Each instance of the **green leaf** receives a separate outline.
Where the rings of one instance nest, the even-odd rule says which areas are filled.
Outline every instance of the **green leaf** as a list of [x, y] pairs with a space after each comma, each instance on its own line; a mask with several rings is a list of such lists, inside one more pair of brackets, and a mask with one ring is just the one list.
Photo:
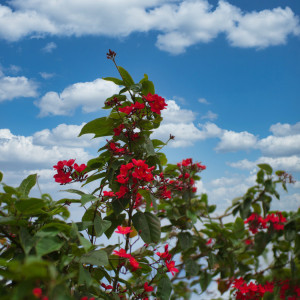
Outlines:
[[162, 166], [165, 166], [167, 163], [167, 158], [165, 154], [160, 152], [158, 152], [157, 155], [159, 159]]
[[84, 285], [85, 283], [88, 288], [92, 283], [92, 279], [91, 275], [89, 271], [85, 269], [84, 268], [81, 264], [79, 267], [79, 275], [78, 284], [83, 285], [83, 283]]
[[43, 199], [35, 198], [27, 198], [29, 199], [20, 200], [15, 202], [15, 205], [16, 209], [23, 213], [31, 213], [36, 211], [43, 207], [45, 205], [45, 201]]
[[126, 216], [125, 214], [121, 214], [117, 215], [114, 213], [113, 213], [108, 216], [107, 216], [103, 219], [111, 222], [111, 224], [110, 228], [105, 231], [105, 234], [107, 237], [109, 239], [117, 227], [117, 226], [121, 225], [124, 220], [125, 220]]
[[3, 178], [3, 174], [0, 170], [0, 182], [1, 182]]
[[272, 167], [268, 164], [259, 164], [257, 165], [260, 169], [264, 169], [262, 170], [266, 171], [267, 174], [270, 175], [274, 172], [273, 171]]
[[106, 136], [113, 135], [114, 122], [111, 118], [101, 117], [103, 118], [98, 118], [85, 124], [81, 130], [79, 137], [85, 134], [94, 134], [94, 138]]
[[160, 140], [156, 139], [152, 139], [152, 143], [154, 148], [158, 148], [162, 146], [164, 146], [167, 144], [165, 143]]
[[59, 239], [58, 237], [54, 236], [55, 237], [48, 236], [47, 237], [39, 239], [36, 244], [35, 248], [38, 256], [42, 256], [44, 255], [58, 250], [63, 246], [64, 242]]
[[242, 218], [238, 217], [235, 221], [233, 228], [234, 233], [237, 239], [243, 238], [244, 234], [244, 222]]
[[147, 153], [147, 157], [151, 156], [155, 156], [156, 155], [152, 142], [148, 136], [144, 136], [144, 140], [145, 140], [143, 145], [146, 152]]
[[189, 259], [186, 260], [185, 263], [187, 276], [196, 276], [198, 274], [199, 270], [200, 269], [198, 264], [193, 260], [189, 258]]
[[117, 78], [111, 77], [106, 77], [104, 78], [103, 79], [103, 80], [110, 81], [114, 83], [115, 83], [115, 84], [120, 86], [121, 84], [123, 87], [124, 83], [122, 80], [121, 80]]
[[65, 190], [60, 190], [64, 192], [74, 193], [80, 195], [80, 196], [85, 195], [85, 193], [79, 190], [73, 189], [69, 189]]
[[98, 156], [100, 157], [94, 158], [92, 159], [87, 162], [87, 165], [91, 170], [96, 169], [100, 169], [104, 167], [106, 163], [106, 160], [102, 157]]
[[157, 290], [157, 296], [159, 300], [168, 300], [170, 297], [172, 289], [172, 285], [170, 280], [168, 277], [164, 277], [160, 279]]
[[99, 237], [110, 227], [112, 223], [110, 221], [104, 220], [98, 215], [97, 214], [94, 220], [94, 223], [95, 233], [97, 237]]
[[182, 250], [186, 250], [192, 247], [193, 245], [193, 239], [190, 233], [188, 232], [180, 232], [178, 235], [179, 243], [182, 249]]
[[138, 212], [132, 217], [133, 224], [135, 228], [139, 233], [144, 242], [148, 244], [151, 243], [158, 243], [160, 239], [161, 230], [159, 218], [149, 212], [141, 213], [143, 212]]
[[89, 194], [85, 194], [81, 196], [81, 206], [83, 206], [87, 203], [91, 201], [98, 200], [100, 199], [96, 197], [93, 195]]
[[155, 93], [155, 89], [154, 85], [152, 81], [147, 80], [142, 82], [142, 91], [143, 95], [148, 95], [150, 92], [153, 96]]
[[24, 197], [28, 197], [29, 193], [32, 188], [36, 183], [37, 179], [37, 174], [31, 174], [33, 175], [29, 175], [26, 179], [24, 179], [18, 188], [21, 193]]
[[128, 86], [130, 86], [134, 85], [134, 82], [130, 74], [123, 68], [119, 66], [118, 65], [118, 69], [125, 84], [123, 85]]
[[21, 227], [20, 230], [20, 241], [26, 255], [28, 255], [31, 249], [33, 248], [34, 244], [34, 239], [29, 233], [27, 229], [23, 227]]
[[134, 93], [138, 93], [142, 91], [142, 84], [138, 83], [133, 85], [132, 85], [129, 87], [131, 91], [132, 90]]
[[108, 264], [108, 257], [106, 251], [102, 250], [93, 250], [95, 251], [91, 251], [85, 254], [80, 258], [80, 262], [86, 264], [101, 266], [104, 266]]

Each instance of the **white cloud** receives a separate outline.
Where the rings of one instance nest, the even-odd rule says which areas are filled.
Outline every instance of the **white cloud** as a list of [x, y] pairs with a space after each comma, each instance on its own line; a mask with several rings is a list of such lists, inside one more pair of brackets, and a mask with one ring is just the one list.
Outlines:
[[237, 132], [225, 130], [223, 134], [220, 139], [220, 141], [216, 147], [215, 150], [219, 152], [233, 152], [241, 150], [248, 150], [252, 148], [256, 145], [257, 141], [257, 137], [252, 134], [245, 131], [243, 132]]
[[257, 146], [261, 151], [263, 155], [272, 156], [287, 156], [296, 154], [300, 155], [300, 134], [296, 135], [282, 136], [269, 136], [266, 138], [262, 139], [259, 141]]
[[48, 53], [52, 53], [53, 50], [57, 48], [57, 45], [53, 42], [49, 42], [49, 44], [48, 42], [44, 48], [42, 48], [42, 51]]
[[300, 122], [296, 123], [297, 124], [291, 125], [286, 123], [284, 124], [279, 123], [275, 124], [270, 127], [270, 131], [272, 132], [274, 136], [283, 137], [287, 136], [288, 135], [296, 135], [300, 134]]
[[81, 130], [85, 123], [80, 124], [82, 125], [73, 125], [61, 124], [51, 130], [47, 129], [40, 131], [34, 133], [33, 136], [33, 140], [32, 140], [35, 145], [50, 146], [54, 146], [56, 145], [68, 147], [90, 147], [97, 146], [102, 139], [100, 138], [94, 139], [92, 134], [85, 135], [78, 137]]
[[208, 105], [209, 104], [211, 103], [209, 102], [204, 98], [199, 98], [198, 101], [199, 103]]
[[33, 81], [23, 76], [16, 77], [6, 76], [0, 71], [0, 102], [3, 101], [10, 100], [21, 97], [35, 97], [38, 95], [37, 91], [38, 85]]
[[53, 73], [41, 72], [39, 73], [41, 77], [45, 79], [49, 79], [55, 76], [55, 74]]
[[69, 86], [63, 90], [61, 94], [52, 91], [45, 94], [40, 100], [35, 103], [40, 109], [40, 116], [44, 117], [48, 115], [69, 115], [73, 113], [76, 108], [81, 106], [84, 113], [96, 111], [101, 109], [104, 104], [104, 101], [113, 94], [118, 93], [120, 89], [118, 86], [111, 82], [100, 79], [97, 79], [91, 82], [80, 82]]
[[218, 115], [217, 114], [212, 112], [213, 111], [208, 111], [205, 115], [200, 118], [203, 119], [207, 119], [212, 121], [213, 120], [217, 119], [218, 117]]
[[0, 129], [0, 160], [2, 169], [9, 170], [15, 170], [37, 168], [52, 167], [57, 161], [65, 159], [76, 158], [80, 162], [86, 162], [91, 156], [81, 147], [52, 146], [45, 146], [34, 144], [34, 140], [32, 136], [17, 136], [11, 133], [9, 129]]
[[282, 157], [278, 157], [274, 158], [270, 157], [260, 157], [258, 160], [254, 161], [250, 161], [246, 159], [235, 162], [231, 162], [227, 164], [231, 166], [232, 167], [242, 169], [250, 169], [248, 170], [255, 168], [257, 164], [265, 163], [269, 164], [275, 169], [283, 170], [289, 172], [299, 172], [300, 170], [300, 157], [293, 155], [294, 156]]
[[238, 17], [238, 25], [233, 27], [228, 33], [228, 39], [232, 45], [240, 47], [252, 47], [263, 48], [274, 45], [286, 44], [288, 34], [299, 35], [300, 31], [299, 24], [299, 18], [295, 16], [292, 10], [288, 6], [284, 9], [280, 8], [276, 8], [272, 10], [265, 10], [258, 12], [252, 12]]
[[167, 109], [163, 110], [162, 112], [162, 116], [164, 120], [164, 123], [174, 123], [178, 122], [179, 119], [181, 123], [187, 123], [192, 122], [195, 118], [196, 116], [194, 112], [190, 110], [182, 109], [176, 103], [174, 100], [167, 100], [166, 103], [168, 104]]
[[298, 18], [289, 7], [283, 8], [277, 8], [260, 11], [246, 12], [225, 1], [220, 1], [215, 9], [207, 0], [184, 0], [180, 1], [168, 0], [147, 0], [143, 1], [131, 0], [125, 1], [121, 0], [101, 1], [96, 0], [76, 1], [70, 5], [69, 0], [52, 1], [36, 0], [13, 0], [9, 2], [10, 7], [6, 5], [0, 5], [0, 37], [10, 41], [16, 41], [27, 36], [35, 36], [52, 35], [65, 36], [100, 35], [116, 37], [123, 37], [135, 32], [148, 32], [152, 30], [158, 33], [156, 45], [160, 49], [175, 54], [184, 53], [187, 47], [200, 43], [207, 43], [213, 40], [220, 34], [224, 33], [231, 44], [240, 47], [250, 47], [261, 48], [285, 43], [289, 35], [298, 35], [300, 30]]

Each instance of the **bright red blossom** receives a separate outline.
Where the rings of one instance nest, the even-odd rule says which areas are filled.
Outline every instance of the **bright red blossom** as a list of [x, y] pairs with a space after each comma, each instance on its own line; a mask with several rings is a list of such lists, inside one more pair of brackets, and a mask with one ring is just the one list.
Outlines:
[[131, 227], [126, 227], [118, 226], [117, 229], [119, 229], [114, 232], [121, 234], [125, 234], [124, 235], [129, 233], [133, 231], [132, 229], [131, 231]]
[[161, 114], [161, 110], [165, 109], [167, 105], [165, 102], [165, 99], [161, 97], [156, 94], [152, 95], [150, 92], [146, 97], [144, 96], [145, 99], [149, 104], [151, 108], [151, 111], [157, 113], [157, 114]]
[[42, 295], [42, 289], [40, 288], [35, 288], [32, 290], [32, 294], [37, 298], [40, 298]]
[[145, 282], [144, 286], [144, 290], [147, 292], [150, 292], [154, 290], [153, 287], [148, 285], [148, 282]]
[[166, 266], [169, 272], [171, 272], [174, 277], [175, 272], [179, 272], [180, 271], [176, 268], [175, 267], [175, 261], [170, 261], [169, 264], [166, 260], [165, 264], [166, 262]]
[[114, 250], [113, 254], [114, 254], [120, 257], [127, 258], [129, 258], [133, 257], [131, 255], [126, 253], [125, 249], [120, 248], [122, 249], [118, 250], [120, 251]]

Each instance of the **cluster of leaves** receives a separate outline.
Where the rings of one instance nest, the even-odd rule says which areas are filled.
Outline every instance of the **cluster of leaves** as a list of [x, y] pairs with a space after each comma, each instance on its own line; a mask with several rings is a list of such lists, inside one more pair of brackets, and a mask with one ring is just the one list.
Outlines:
[[[201, 179], [198, 173], [204, 170], [204, 166], [187, 159], [175, 165], [167, 163], [167, 158], [161, 150], [168, 142], [150, 138], [153, 131], [160, 126], [162, 119], [160, 111], [166, 108], [164, 99], [156, 95], [153, 83], [145, 76], [137, 84], [125, 69], [116, 64], [114, 51], [107, 53], [119, 71], [121, 79], [109, 77], [104, 79], [124, 87], [121, 91], [106, 100], [104, 109], [110, 109], [109, 115], [86, 123], [79, 136], [92, 133], [96, 137], [111, 137], [99, 151], [99, 156], [90, 160], [84, 168], [85, 185], [97, 181], [97, 188], [90, 193], [72, 189], [65, 190], [80, 197], [54, 201], [49, 194], [42, 194], [40, 198], [30, 197], [30, 190], [36, 185], [37, 175], [30, 175], [16, 188], [2, 184], [4, 190], [0, 194], [0, 299], [35, 299], [34, 290], [38, 289], [51, 300], [84, 299], [147, 299], [151, 297], [158, 299], [189, 299], [192, 293], [209, 291], [210, 284], [215, 281], [221, 294], [231, 290], [231, 296], [244, 295], [233, 283], [240, 277], [246, 287], [253, 286], [252, 281], [268, 288], [263, 295], [264, 299], [278, 299], [282, 297], [297, 297], [295, 287], [300, 286], [300, 210], [293, 212], [281, 212], [283, 227], [279, 231], [273, 226], [260, 229], [254, 233], [248, 230], [247, 219], [254, 213], [265, 218], [272, 214], [270, 207], [272, 199], [280, 197], [276, 189], [281, 184], [285, 190], [288, 177], [283, 171], [273, 172], [272, 168], [265, 164], [258, 165], [257, 184], [249, 189], [243, 197], [236, 199], [222, 216], [214, 216], [215, 206], [208, 203], [207, 194], [196, 194], [195, 182]], [[84, 210], [81, 222], [68, 222], [70, 215], [68, 207], [74, 203], [80, 203]], [[121, 233], [124, 240], [108, 245], [100, 244], [104, 235], [109, 239]], [[60, 179], [71, 170], [60, 168], [59, 182], [68, 183]], [[289, 285], [282, 291], [283, 283], [288, 281]], [[156, 252], [164, 247], [165, 252]], [[0, 172], [0, 182], [3, 176]]]

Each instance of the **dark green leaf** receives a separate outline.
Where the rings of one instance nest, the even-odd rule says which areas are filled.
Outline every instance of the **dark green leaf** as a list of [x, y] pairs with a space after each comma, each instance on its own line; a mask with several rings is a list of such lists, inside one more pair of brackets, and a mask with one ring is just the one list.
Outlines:
[[268, 175], [271, 175], [273, 171], [272, 167], [268, 164], [258, 164], [257, 166], [261, 169], [265, 170]]
[[79, 275], [78, 284], [86, 284], [88, 288], [92, 283], [92, 279], [91, 275], [89, 271], [85, 269], [84, 268], [81, 264], [79, 267]]
[[153, 96], [155, 94], [155, 90], [154, 85], [152, 81], [147, 80], [142, 82], [142, 91], [143, 95], [148, 95], [150, 92]]
[[1, 182], [3, 178], [3, 174], [4, 173], [0, 172], [0, 182]]
[[26, 255], [28, 255], [30, 251], [34, 245], [34, 239], [29, 233], [27, 229], [23, 227], [21, 227], [20, 232], [20, 241]]
[[151, 243], [157, 243], [160, 239], [161, 230], [160, 225], [160, 223], [159, 218], [149, 212], [141, 213], [143, 212], [138, 212], [132, 217], [133, 224], [135, 228], [139, 233], [144, 242], [148, 244]]
[[91, 201], [99, 200], [100, 199], [96, 197], [93, 195], [89, 194], [85, 194], [81, 196], [81, 203], [83, 207], [86, 203], [87, 203]]
[[15, 206], [17, 209], [18, 210], [23, 213], [30, 213], [35, 211], [41, 208], [45, 205], [45, 201], [43, 199], [35, 198], [31, 198], [27, 199], [16, 201]]
[[132, 85], [129, 87], [131, 91], [132, 90], [134, 93], [138, 93], [142, 91], [142, 84], [138, 83], [133, 85]]
[[124, 85], [123, 81], [117, 78], [111, 77], [106, 77], [104, 78], [103, 79], [103, 80], [110, 81], [114, 83], [116, 83], [114, 84], [121, 86], [119, 85]]
[[99, 237], [111, 226], [111, 222], [106, 220], [104, 220], [98, 215], [97, 214], [94, 220], [95, 235], [98, 237]]
[[128, 72], [123, 68], [119, 66], [118, 65], [118, 69], [125, 84], [123, 85], [128, 86], [134, 85], [134, 82], [132, 78]]
[[145, 140], [143, 145], [147, 154], [147, 158], [149, 156], [155, 156], [156, 154], [152, 143], [149, 137], [148, 136], [144, 136], [144, 140]]
[[172, 289], [172, 285], [170, 280], [168, 277], [164, 277], [160, 279], [157, 290], [157, 296], [159, 300], [167, 300], [171, 297], [170, 296]]
[[73, 189], [69, 189], [65, 190], [60, 190], [64, 192], [74, 193], [83, 196], [81, 195], [85, 195], [85, 193], [79, 190]]
[[179, 243], [182, 249], [182, 250], [186, 250], [192, 247], [193, 245], [193, 239], [190, 233], [188, 232], [180, 232], [178, 235], [178, 237]]
[[93, 137], [101, 137], [106, 136], [113, 135], [114, 121], [111, 119], [104, 117], [93, 120], [84, 125], [79, 135], [79, 137], [85, 134], [92, 134], [96, 135]]
[[85, 254], [80, 258], [80, 262], [86, 264], [88, 264], [100, 266], [104, 266], [108, 264], [108, 258], [107, 253], [103, 250], [93, 250], [95, 251], [91, 251]]
[[238, 217], [235, 221], [233, 228], [234, 232], [234, 233], [237, 239], [243, 238], [244, 234], [244, 222], [242, 218]]
[[32, 188], [36, 183], [37, 178], [37, 174], [31, 174], [33, 175], [29, 175], [26, 179], [24, 179], [18, 188], [21, 193], [24, 197], [26, 197], [28, 196], [30, 191]]
[[167, 164], [167, 158], [165, 154], [160, 152], [158, 152], [157, 155], [159, 158], [161, 165], [164, 166]]
[[58, 250], [63, 246], [64, 242], [62, 241], [57, 237], [55, 237], [47, 236], [47, 237], [39, 239], [36, 244], [35, 248], [36, 248], [37, 255], [42, 256], [44, 255]]
[[185, 262], [187, 276], [196, 276], [198, 273], [200, 268], [199, 267], [199, 266], [196, 261], [195, 261], [191, 259], [187, 259]]
[[107, 216], [103, 219], [111, 222], [111, 224], [110, 228], [105, 231], [105, 236], [106, 234], [107, 238], [110, 238], [113, 233], [117, 227], [117, 226], [121, 225], [124, 220], [125, 220], [126, 216], [125, 214], [121, 214], [117, 215], [113, 213], [108, 216]]

